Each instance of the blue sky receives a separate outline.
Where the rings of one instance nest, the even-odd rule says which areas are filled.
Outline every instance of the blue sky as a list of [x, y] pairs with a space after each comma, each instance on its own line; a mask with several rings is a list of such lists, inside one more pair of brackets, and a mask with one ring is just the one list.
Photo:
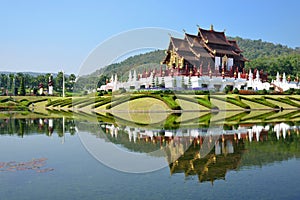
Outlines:
[[199, 0], [181, 1], [133, 1], [121, 1], [111, 0], [103, 2], [99, 1], [77, 1], [73, 0], [67, 1], [29, 1], [4, 1], [0, 1], [0, 71], [22, 71], [55, 72], [63, 69], [68, 73], [77, 73], [84, 60], [95, 47], [113, 35], [136, 28], [151, 27], [160, 27], [182, 32], [182, 28], [191, 33], [197, 33], [197, 24], [208, 29], [212, 23], [217, 31], [226, 29], [227, 35], [253, 39], [260, 39], [293, 47], [300, 46], [300, 5], [299, 1], [268, 1], [264, 0], [238, 1], [203, 1]]

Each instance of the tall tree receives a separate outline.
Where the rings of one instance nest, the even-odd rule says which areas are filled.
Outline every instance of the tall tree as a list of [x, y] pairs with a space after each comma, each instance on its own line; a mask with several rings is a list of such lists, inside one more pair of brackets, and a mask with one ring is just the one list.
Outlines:
[[24, 76], [24, 74], [20, 72], [18, 72], [15, 76], [15, 86], [16, 88], [20, 88], [21, 84], [21, 80]]
[[25, 96], [26, 94], [25, 84], [24, 77], [21, 77], [20, 86], [19, 94], [22, 96]]
[[[54, 81], [55, 85], [56, 91], [61, 92], [62, 92], [63, 85], [63, 72], [58, 72], [58, 73]], [[64, 77], [65, 81], [66, 79], [66, 77]]]
[[9, 73], [9, 88], [10, 94], [15, 95], [15, 75], [11, 73], [10, 75]]
[[73, 91], [76, 78], [75, 74], [70, 74], [70, 75], [67, 80], [66, 82], [67, 84], [66, 83], [67, 87], [66, 86], [67, 90], [67, 91], [72, 92]]
[[8, 81], [8, 76], [5, 74], [1, 74], [0, 77], [0, 88], [7, 89]]
[[45, 75], [41, 74], [36, 77], [37, 83], [36, 88], [39, 84], [43, 84], [44, 87], [46, 87], [48, 82], [47, 81], [47, 77]]
[[103, 85], [105, 85], [107, 80], [108, 80], [108, 76], [104, 75], [101, 75], [99, 78], [99, 80], [97, 84], [98, 89], [99, 88]]

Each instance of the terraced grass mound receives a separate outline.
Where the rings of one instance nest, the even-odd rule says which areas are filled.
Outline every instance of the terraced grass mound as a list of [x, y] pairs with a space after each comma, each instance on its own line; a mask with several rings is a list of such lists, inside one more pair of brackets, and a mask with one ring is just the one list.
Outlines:
[[116, 101], [111, 109], [114, 110], [115, 110], [124, 111], [122, 110], [129, 111], [127, 110], [134, 111], [166, 111], [171, 109], [162, 101], [158, 99], [149, 97], [146, 97], [142, 98], [137, 98], [133, 100], [127, 101], [122, 101], [119, 105]]

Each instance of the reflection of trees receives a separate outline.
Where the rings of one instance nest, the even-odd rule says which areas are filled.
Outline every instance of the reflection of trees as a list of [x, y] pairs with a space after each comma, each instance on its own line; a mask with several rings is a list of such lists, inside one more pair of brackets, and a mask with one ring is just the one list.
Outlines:
[[289, 130], [286, 138], [281, 137], [278, 141], [275, 133], [271, 131], [268, 132], [268, 139], [263, 142], [245, 142], [245, 147], [248, 151], [243, 156], [241, 162], [241, 167], [246, 166], [261, 166], [272, 163], [287, 160], [293, 158], [300, 158], [300, 137], [298, 131]]
[[19, 126], [18, 135], [22, 137], [23, 137], [25, 130], [26, 123], [25, 119], [20, 119], [18, 120]]
[[[189, 128], [207, 128], [211, 126], [210, 121], [213, 116], [220, 113], [213, 113], [208, 112], [207, 114], [201, 115], [201, 117], [197, 117], [190, 119], [179, 119], [181, 113], [172, 113], [167, 116], [166, 119], [159, 123], [147, 124], [143, 124], [137, 123], [131, 119], [125, 119], [118, 116], [118, 112], [113, 114], [109, 113], [105, 115], [98, 113], [96, 115], [99, 122], [113, 123], [114, 125], [116, 122], [120, 125], [142, 128], [146, 126], [149, 128], [158, 129], [164, 128], [165, 129]], [[238, 112], [223, 119], [222, 113], [219, 114], [221, 118], [215, 122], [219, 123], [224, 126], [224, 130], [231, 130], [236, 129], [239, 125], [244, 124], [246, 125], [259, 123], [260, 124], [264, 124], [277, 122], [279, 123], [284, 122], [292, 126], [292, 125], [299, 124], [298, 119], [300, 115], [298, 110], [286, 113], [282, 112], [274, 111], [263, 113], [253, 111], [251, 112]]]
[[[17, 135], [21, 137], [25, 135], [29, 135], [42, 134], [50, 135], [54, 132], [56, 132], [60, 138], [63, 136], [63, 131], [62, 118], [57, 118], [53, 119], [47, 118], [29, 119], [23, 118], [19, 119], [15, 118], [9, 118], [9, 117], [4, 119], [0, 119], [0, 134], [3, 135]], [[67, 118], [65, 121], [65, 131], [69, 132], [72, 135], [76, 134], [75, 133], [75, 128], [74, 130], [75, 125], [73, 119]], [[49, 121], [52, 120], [53, 127], [49, 127]]]

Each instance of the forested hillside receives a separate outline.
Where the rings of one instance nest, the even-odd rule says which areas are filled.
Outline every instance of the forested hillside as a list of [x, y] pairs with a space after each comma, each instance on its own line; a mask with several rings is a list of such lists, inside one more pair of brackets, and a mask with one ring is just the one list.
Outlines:
[[239, 37], [229, 38], [231, 39], [235, 39], [242, 50], [244, 50], [243, 55], [251, 61], [246, 63], [246, 68], [254, 69], [255, 68], [262, 69], [268, 73], [272, 77], [276, 76], [277, 71], [281, 73], [285, 72], [287, 75], [291, 75], [292, 79], [296, 76], [300, 69], [300, 54], [299, 47], [294, 49], [280, 44], [274, 44], [269, 42], [265, 42], [261, 40], [257, 40], [245, 39]]
[[143, 71], [161, 67], [160, 66], [160, 63], [165, 56], [165, 50], [157, 50], [154, 51], [129, 57], [125, 60], [119, 63], [115, 63], [102, 68], [89, 75], [85, 76], [79, 78], [76, 84], [76, 89], [80, 90], [84, 88], [85, 89], [91, 89], [95, 88], [95, 85], [102, 86], [106, 81], [110, 79], [112, 74], [118, 74], [118, 80], [125, 81], [128, 79], [129, 74], [129, 70], [136, 70], [138, 74], [143, 72]]
[[265, 42], [260, 39], [258, 40], [245, 39], [238, 37], [229, 37], [229, 39], [233, 39], [236, 40], [240, 48], [244, 51], [243, 54], [247, 59], [254, 60], [259, 58], [268, 57], [273, 57], [291, 54], [296, 52], [296, 50], [280, 44], [276, 44], [268, 42]]
[[142, 71], [143, 70], [148, 69], [149, 65], [152, 65], [151, 68], [158, 67], [160, 66], [160, 63], [165, 56], [164, 50], [158, 50], [147, 53], [133, 56], [128, 58], [122, 62], [109, 65], [106, 67], [100, 69], [93, 73], [93, 74], [97, 75], [102, 74], [107, 74], [107, 75], [116, 73], [121, 74], [128, 73], [129, 70], [133, 70], [133, 69]]

